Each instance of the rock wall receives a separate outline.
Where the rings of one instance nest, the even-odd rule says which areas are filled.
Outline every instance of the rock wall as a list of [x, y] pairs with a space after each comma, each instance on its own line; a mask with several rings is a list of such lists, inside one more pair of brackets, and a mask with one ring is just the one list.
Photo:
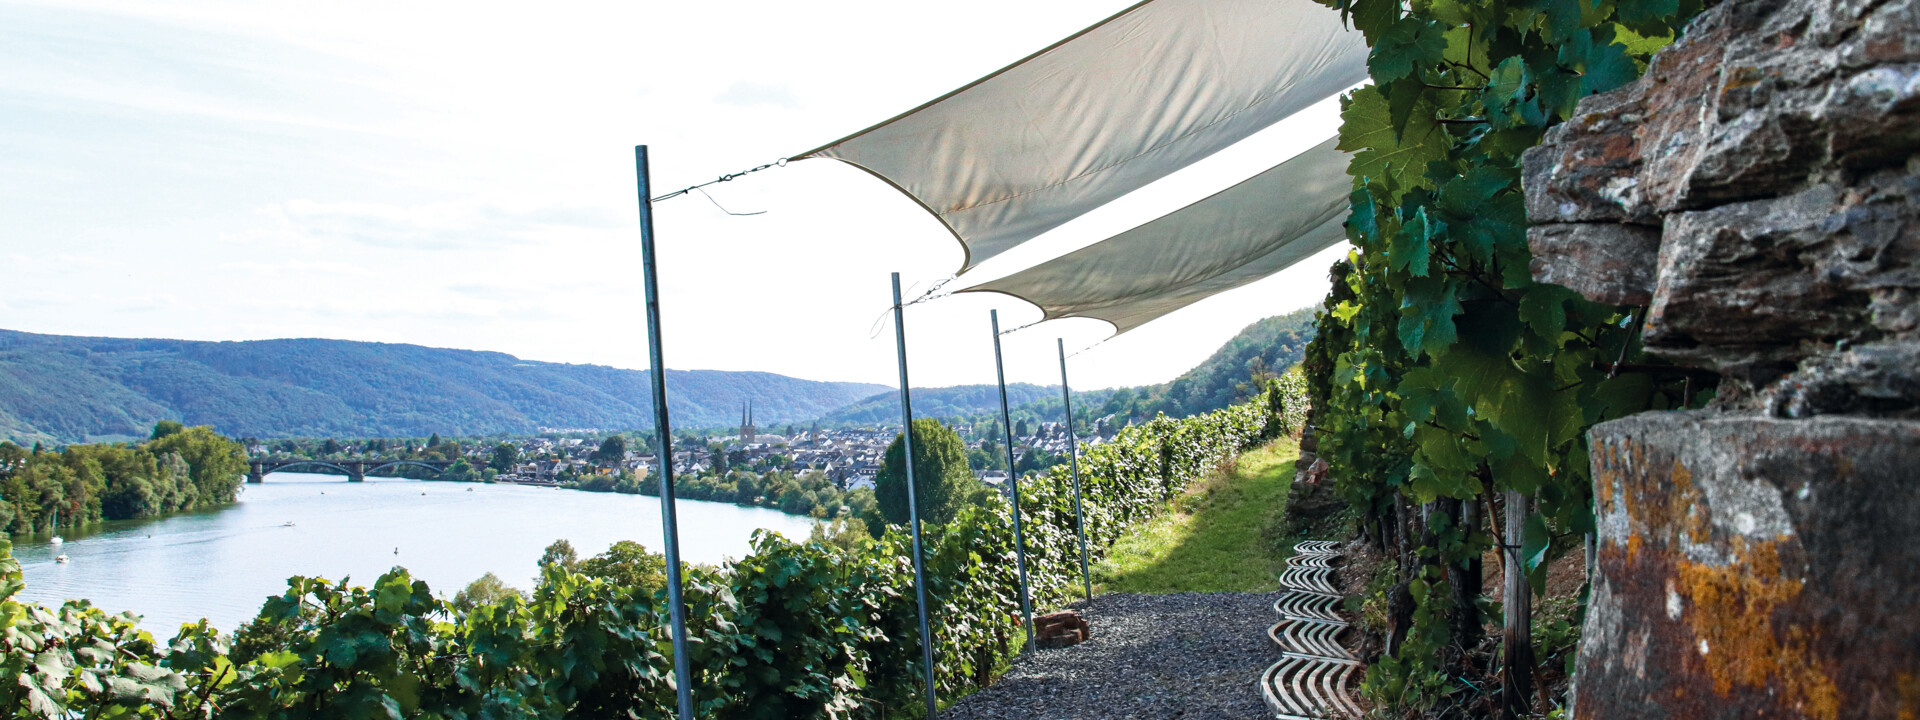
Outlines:
[[1645, 308], [1642, 337], [1649, 351], [1682, 365], [1720, 373], [1717, 395], [1706, 411], [1642, 414], [1596, 426], [1590, 434], [1600, 541], [1595, 584], [1579, 660], [1577, 718], [1920, 718], [1920, 456], [1920, 69], [1920, 0], [1730, 0], [1708, 10], [1630, 86], [1582, 101], [1575, 119], [1555, 128], [1524, 160], [1535, 279], [1566, 285], [1596, 300]]

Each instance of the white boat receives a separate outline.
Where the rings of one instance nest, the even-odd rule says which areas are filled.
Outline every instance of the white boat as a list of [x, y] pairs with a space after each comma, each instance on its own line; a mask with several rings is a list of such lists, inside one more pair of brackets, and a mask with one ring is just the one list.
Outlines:
[[54, 558], [55, 562], [59, 564], [66, 564], [69, 562], [69, 558], [66, 554], [61, 554]]
[[[49, 543], [56, 548], [61, 547], [64, 543], [64, 539], [58, 535], [58, 506], [56, 505], [53, 510], [50, 530], [53, 534]], [[63, 555], [56, 559], [59, 562], [66, 562]]]
[[283, 527], [294, 527], [295, 523], [292, 521], [288, 521], [283, 523]]

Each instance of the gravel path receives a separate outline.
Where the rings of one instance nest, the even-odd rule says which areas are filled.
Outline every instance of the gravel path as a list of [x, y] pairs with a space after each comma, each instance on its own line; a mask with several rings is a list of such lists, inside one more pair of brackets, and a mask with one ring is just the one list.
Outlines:
[[1016, 660], [1011, 670], [995, 684], [965, 699], [938, 716], [943, 720], [1041, 720], [1153, 718], [1257, 719], [1271, 717], [1258, 688], [1259, 675], [1280, 656], [1265, 632], [1274, 621], [1275, 592], [1152, 595], [1118, 594], [1095, 596], [1091, 612], [1076, 604], [1091, 625], [1092, 639], [1070, 648], [1038, 651]]

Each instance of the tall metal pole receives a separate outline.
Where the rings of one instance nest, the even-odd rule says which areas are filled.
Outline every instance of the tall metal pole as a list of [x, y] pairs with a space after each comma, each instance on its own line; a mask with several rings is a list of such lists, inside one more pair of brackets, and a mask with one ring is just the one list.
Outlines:
[[660, 498], [678, 709], [679, 720], [694, 720], [686, 624], [686, 611], [683, 596], [672, 463], [672, 450], [661, 334], [648, 153], [647, 145], [637, 145], [635, 150], [638, 185], [646, 310], [650, 353], [650, 376], [659, 463]]
[[926, 717], [930, 720], [937, 715], [937, 704], [934, 671], [934, 641], [929, 628], [920, 521], [918, 517], [916, 484], [913, 465], [912, 419], [904, 327], [904, 318], [899, 273], [892, 273], [893, 309], [896, 325], [897, 350], [900, 378], [901, 407], [903, 420], [903, 464], [905, 468], [910, 527], [912, 538], [913, 561], [919, 626], [923, 649], [925, 696], [927, 711]]
[[1014, 459], [1012, 445], [1012, 431], [1001, 350], [1000, 333], [997, 320], [997, 310], [990, 310], [999, 394], [1005, 432], [1007, 463], [1012, 493], [1012, 514], [1019, 581], [1022, 618], [1022, 625], [1027, 637], [1027, 651], [1033, 651], [1036, 646], [1032, 617], [1028, 576], [1026, 567], [1020, 501], [1019, 476], [1014, 470]]
[[1067, 376], [1066, 355], [1064, 351], [1064, 340], [1057, 337], [1057, 347], [1059, 352], [1062, 381], [1063, 400], [1069, 443], [1070, 463], [1074, 493], [1074, 503], [1076, 515], [1076, 526], [1079, 542], [1085, 597], [1090, 606], [1092, 596], [1091, 589], [1084, 515], [1082, 508], [1082, 498], [1080, 476], [1077, 461], [1077, 435], [1074, 429], [1070, 387]]

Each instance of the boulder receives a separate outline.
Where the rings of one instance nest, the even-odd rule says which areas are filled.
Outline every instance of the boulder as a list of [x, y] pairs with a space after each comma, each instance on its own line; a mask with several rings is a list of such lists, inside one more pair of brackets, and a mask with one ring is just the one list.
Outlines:
[[1599, 525], [1597, 573], [1578, 660], [1576, 717], [1597, 719], [1902, 718], [1920, 711], [1920, 615], [1911, 608], [1920, 568], [1920, 421], [1828, 416], [1790, 420], [1698, 411], [1644, 414], [1597, 425], [1592, 432], [1595, 502]]

